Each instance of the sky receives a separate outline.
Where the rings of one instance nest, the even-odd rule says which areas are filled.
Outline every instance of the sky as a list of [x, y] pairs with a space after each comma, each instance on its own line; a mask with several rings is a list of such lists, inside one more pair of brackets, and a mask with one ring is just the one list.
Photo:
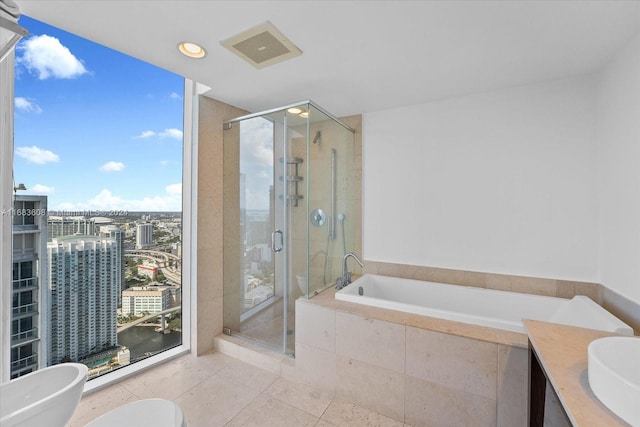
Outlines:
[[112, 210], [139, 211], [180, 211], [182, 186], [183, 97], [184, 79], [180, 76], [40, 22], [23, 15], [19, 23], [31, 32], [16, 47], [14, 141], [14, 184], [24, 183], [28, 190], [19, 193], [47, 195], [49, 211], [105, 211]]

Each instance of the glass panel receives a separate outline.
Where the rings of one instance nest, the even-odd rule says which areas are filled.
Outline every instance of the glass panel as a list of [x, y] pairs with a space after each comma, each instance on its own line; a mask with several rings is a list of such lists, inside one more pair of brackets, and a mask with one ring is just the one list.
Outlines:
[[310, 214], [321, 211], [324, 215], [325, 221], [318, 223], [313, 221], [309, 231], [309, 292], [311, 296], [329, 286], [334, 285], [336, 280], [342, 273], [342, 258], [345, 252], [354, 251], [355, 201], [352, 196], [353, 192], [354, 137], [353, 133], [312, 105], [310, 111], [309, 136], [310, 140], [309, 153], [309, 174]]
[[287, 354], [293, 354], [295, 347], [295, 299], [310, 297], [333, 284], [342, 271], [342, 258], [345, 252], [353, 250], [356, 212], [353, 188], [354, 134], [319, 109], [305, 103], [295, 107], [248, 117], [227, 125], [224, 137], [224, 296], [224, 325], [228, 332], [240, 335]]

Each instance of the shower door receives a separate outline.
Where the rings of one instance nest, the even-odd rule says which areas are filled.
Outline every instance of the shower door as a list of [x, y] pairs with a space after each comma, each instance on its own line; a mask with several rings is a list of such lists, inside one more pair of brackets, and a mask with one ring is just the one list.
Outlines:
[[295, 233], [291, 225], [291, 210], [297, 208], [304, 211], [303, 182], [304, 157], [293, 153], [286, 121], [286, 111], [278, 111], [227, 124], [224, 137], [225, 167], [224, 175], [225, 183], [224, 307], [224, 324], [226, 332], [242, 336], [285, 354], [292, 354], [294, 349], [294, 330], [293, 299], [291, 295], [291, 266], [292, 247]]

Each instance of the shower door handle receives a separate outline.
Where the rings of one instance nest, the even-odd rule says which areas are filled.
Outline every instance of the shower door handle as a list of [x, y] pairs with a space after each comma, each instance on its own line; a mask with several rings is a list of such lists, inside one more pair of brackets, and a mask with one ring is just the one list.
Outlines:
[[[282, 251], [283, 247], [283, 233], [281, 230], [277, 229], [276, 230], [272, 232], [271, 239], [271, 248], [274, 253], [278, 253]], [[277, 249], [276, 247], [276, 235], [280, 236], [280, 245]]]

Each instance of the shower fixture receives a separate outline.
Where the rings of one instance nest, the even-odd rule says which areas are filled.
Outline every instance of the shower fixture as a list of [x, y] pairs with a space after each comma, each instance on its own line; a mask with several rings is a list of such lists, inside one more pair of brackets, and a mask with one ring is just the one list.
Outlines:
[[314, 138], [312, 142], [315, 144], [320, 140], [321, 136], [321, 131], [317, 131]]

